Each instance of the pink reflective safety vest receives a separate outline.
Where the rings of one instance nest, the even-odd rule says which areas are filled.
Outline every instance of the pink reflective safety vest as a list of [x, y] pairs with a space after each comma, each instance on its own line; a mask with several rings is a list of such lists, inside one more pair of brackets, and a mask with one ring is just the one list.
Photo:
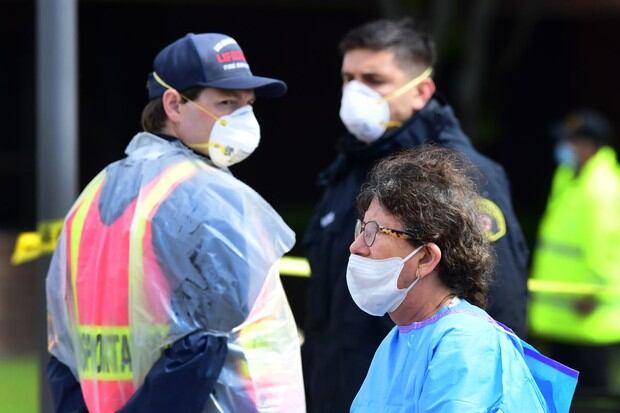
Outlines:
[[133, 373], [132, 354], [132, 343], [136, 334], [132, 319], [132, 311], [146, 311], [154, 322], [152, 328], [160, 331], [160, 337], [166, 334], [169, 323], [167, 307], [169, 300], [169, 285], [154, 255], [151, 234], [151, 221], [159, 206], [178, 185], [197, 171], [197, 167], [191, 162], [183, 162], [168, 167], [140, 190], [138, 195], [112, 224], [107, 225], [102, 220], [98, 205], [105, 179], [105, 171], [101, 172], [89, 185], [75, 204], [65, 223], [65, 230], [67, 237], [67, 255], [72, 295], [66, 299], [70, 318], [74, 320], [75, 348], [78, 376], [85, 402], [90, 412], [112, 413], [121, 408], [135, 392], [144, 377], [135, 377]]

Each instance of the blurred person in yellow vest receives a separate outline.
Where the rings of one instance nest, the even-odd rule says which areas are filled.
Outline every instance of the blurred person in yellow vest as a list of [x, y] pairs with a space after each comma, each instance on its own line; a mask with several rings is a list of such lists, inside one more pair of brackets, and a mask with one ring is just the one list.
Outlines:
[[568, 362], [580, 371], [580, 389], [588, 391], [607, 391], [609, 358], [612, 346], [620, 341], [620, 297], [613, 294], [620, 286], [620, 178], [615, 150], [611, 147], [613, 135], [609, 121], [599, 113], [586, 109], [569, 114], [554, 130], [557, 141], [554, 153], [558, 166], [553, 178], [551, 192], [539, 229], [537, 245], [534, 251], [531, 278], [564, 288], [562, 292], [537, 292], [531, 296], [530, 313], [531, 332], [536, 336], [549, 341], [553, 358], [564, 363]]

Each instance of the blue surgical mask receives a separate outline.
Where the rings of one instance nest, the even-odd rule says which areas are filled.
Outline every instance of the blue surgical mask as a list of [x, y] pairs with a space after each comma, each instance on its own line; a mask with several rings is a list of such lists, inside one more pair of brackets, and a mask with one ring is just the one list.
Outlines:
[[554, 158], [556, 162], [560, 165], [568, 166], [574, 168], [577, 166], [577, 155], [574, 149], [568, 144], [564, 142], [561, 142], [555, 145], [554, 152]]

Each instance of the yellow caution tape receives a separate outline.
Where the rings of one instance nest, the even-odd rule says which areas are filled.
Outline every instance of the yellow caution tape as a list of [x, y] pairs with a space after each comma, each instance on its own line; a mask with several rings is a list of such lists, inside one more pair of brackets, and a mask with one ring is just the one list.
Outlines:
[[54, 252], [58, 239], [60, 236], [63, 226], [64, 222], [61, 218], [60, 220], [54, 220], [44, 221], [40, 222], [37, 226], [37, 233], [40, 234], [41, 240], [41, 247], [42, 253], [46, 254], [50, 254]]
[[34, 260], [43, 255], [53, 253], [58, 239], [62, 230], [63, 224], [63, 220], [49, 220], [40, 222], [37, 226], [37, 231], [33, 232], [26, 232], [19, 234], [14, 251], [11, 258], [11, 264], [17, 265]]
[[[54, 250], [63, 225], [63, 220], [42, 221], [37, 227], [37, 232], [24, 232], [18, 236], [15, 249], [11, 259], [12, 265], [17, 265], [34, 260], [45, 254], [51, 254]], [[532, 279], [528, 281], [528, 288], [531, 293], [580, 295], [602, 295], [620, 297], [620, 289], [602, 285]], [[308, 260], [304, 257], [284, 256], [279, 260], [278, 267], [280, 275], [307, 278], [311, 276], [311, 270]]]
[[11, 257], [11, 263], [14, 265], [18, 265], [38, 258], [41, 254], [41, 236], [36, 232], [25, 232], [20, 234], [17, 239], [15, 249]]
[[309, 263], [306, 258], [289, 256], [285, 256], [280, 259], [279, 264], [279, 270], [280, 274], [288, 276], [303, 277], [310, 277], [311, 272]]

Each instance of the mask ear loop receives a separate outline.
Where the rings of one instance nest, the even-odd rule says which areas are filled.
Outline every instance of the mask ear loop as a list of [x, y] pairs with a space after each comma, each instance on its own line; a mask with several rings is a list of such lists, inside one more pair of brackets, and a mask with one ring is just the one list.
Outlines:
[[[414, 256], [420, 251], [421, 251], [426, 244], [423, 244], [417, 248], [412, 251], [408, 256], [403, 259], [403, 261], [407, 261]], [[412, 283], [407, 289], [408, 291], [410, 290], [420, 281], [421, 277], [419, 273], [419, 265], [416, 269], [416, 278]]]
[[156, 72], [152, 72], [154, 79], [163, 87], [167, 89], [174, 90], [182, 97], [197, 108], [211, 117], [217, 122], [223, 126], [227, 126], [228, 124], [227, 120], [217, 116], [212, 113], [204, 107], [186, 96], [165, 82]]
[[[432, 74], [433, 70], [430, 66], [419, 75], [413, 79], [397, 89], [388, 94], [380, 99], [377, 103], [381, 103], [386, 102], [403, 94], [418, 85]], [[390, 127], [398, 127], [403, 124], [400, 122], [390, 120], [386, 122], [382, 122], [381, 126]]]
[[407, 261], [414, 256], [420, 251], [423, 249], [426, 244], [423, 244], [421, 245], [415, 249], [407, 256], [402, 260], [405, 262]]
[[430, 67], [426, 68], [421, 74], [416, 77], [402, 86], [383, 97], [382, 100], [387, 101], [399, 96], [405, 93], [411, 89], [418, 85], [432, 74], [433, 69]]
[[414, 281], [407, 287], [404, 289], [408, 292], [414, 288], [416, 284], [420, 281], [421, 277], [419, 273], [419, 266], [416, 270], [416, 277]]

